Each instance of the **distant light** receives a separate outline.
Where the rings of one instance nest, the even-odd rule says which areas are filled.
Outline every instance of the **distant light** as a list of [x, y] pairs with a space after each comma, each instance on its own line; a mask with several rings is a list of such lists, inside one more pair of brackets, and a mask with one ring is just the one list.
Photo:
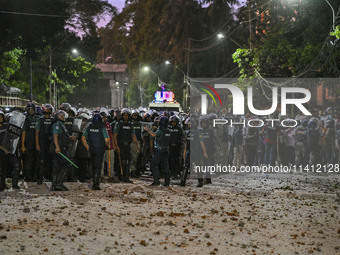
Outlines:
[[224, 38], [224, 35], [221, 33], [220, 32], [217, 36], [219, 40], [220, 39]]
[[116, 85], [119, 85], [119, 82], [117, 80]]
[[168, 61], [165, 61], [165, 64], [168, 65], [170, 64], [170, 61], [166, 60]]
[[78, 54], [78, 50], [77, 49], [73, 49], [72, 52], [74, 54]]
[[145, 72], [149, 71], [149, 67], [147, 66], [145, 66], [144, 69], [144, 71], [147, 71]]

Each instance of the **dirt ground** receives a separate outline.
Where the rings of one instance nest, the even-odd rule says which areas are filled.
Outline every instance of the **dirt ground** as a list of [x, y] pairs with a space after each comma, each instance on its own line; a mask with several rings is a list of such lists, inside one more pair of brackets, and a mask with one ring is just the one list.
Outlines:
[[213, 179], [213, 184], [196, 189], [196, 181], [190, 180], [187, 187], [172, 185], [168, 187], [150, 187], [151, 178], [134, 179], [134, 184], [123, 184], [101, 183], [102, 191], [91, 191], [91, 183], [65, 183], [71, 191], [63, 192], [51, 192], [43, 185], [39, 186], [34, 183], [18, 183], [23, 188], [19, 190], [10, 189], [0, 193], [0, 254], [340, 254], [340, 174], [301, 174], [230, 174]]

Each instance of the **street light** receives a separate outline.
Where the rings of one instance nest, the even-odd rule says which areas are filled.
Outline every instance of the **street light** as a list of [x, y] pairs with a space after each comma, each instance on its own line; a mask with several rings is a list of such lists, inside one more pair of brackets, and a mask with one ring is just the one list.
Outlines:
[[161, 80], [159, 76], [150, 68], [147, 66], [146, 66], [142, 69], [146, 72], [147, 72], [151, 71], [158, 79], [158, 85]]
[[72, 53], [76, 55], [78, 54], [78, 51], [75, 47], [73, 50], [72, 48]]
[[222, 33], [218, 33], [220, 34], [217, 34], [217, 38], [219, 39], [223, 39], [225, 37]]

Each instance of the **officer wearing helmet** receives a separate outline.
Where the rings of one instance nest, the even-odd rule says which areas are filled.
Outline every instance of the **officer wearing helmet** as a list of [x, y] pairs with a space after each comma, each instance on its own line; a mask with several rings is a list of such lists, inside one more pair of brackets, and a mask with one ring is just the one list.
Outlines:
[[102, 108], [100, 114], [103, 119], [103, 122], [106, 128], [107, 132], [109, 136], [109, 145], [105, 152], [104, 158], [102, 166], [102, 171], [105, 175], [105, 162], [106, 164], [108, 173], [110, 181], [113, 181], [114, 172], [114, 145], [112, 128], [109, 122], [108, 123], [109, 114], [107, 110]]
[[180, 178], [180, 174], [182, 159], [181, 161], [184, 132], [182, 128], [179, 124], [179, 117], [175, 115], [172, 115], [169, 120], [170, 123], [169, 128], [171, 135], [169, 151], [169, 161], [170, 171], [171, 175], [175, 178]]
[[52, 132], [51, 128], [52, 120], [51, 116], [54, 111], [53, 105], [49, 104], [42, 105], [42, 110], [43, 116], [37, 119], [37, 123], [35, 128], [36, 148], [39, 155], [38, 158], [39, 158], [38, 162], [37, 171], [37, 185], [41, 185], [43, 181], [43, 177], [50, 179], [52, 173], [51, 173], [53, 157], [52, 153], [49, 152], [49, 148], [51, 147], [52, 141]]
[[158, 124], [159, 126], [156, 132], [154, 132], [146, 126], [142, 127], [149, 133], [150, 136], [154, 138], [154, 154], [152, 160], [152, 166], [154, 182], [150, 186], [160, 186], [160, 177], [159, 169], [160, 165], [163, 172], [163, 175], [165, 179], [164, 186], [169, 186], [170, 182], [170, 175], [168, 162], [169, 158], [169, 148], [171, 136], [170, 131], [167, 127], [168, 125], [168, 118], [163, 115], [160, 119]]
[[312, 117], [309, 121], [308, 129], [307, 134], [307, 141], [308, 147], [310, 151], [309, 158], [309, 164], [311, 165], [315, 165], [321, 163], [321, 142], [322, 132], [320, 128], [318, 127], [317, 122], [318, 124], [318, 120], [316, 117]]
[[99, 186], [100, 184], [101, 171], [103, 159], [106, 149], [109, 148], [110, 143], [110, 139], [101, 115], [97, 113], [92, 117], [92, 123], [88, 126], [83, 134], [82, 139], [83, 144], [90, 153], [90, 158], [92, 167], [93, 179], [93, 183], [92, 190], [102, 190]]
[[[137, 148], [133, 142], [131, 149], [131, 155], [132, 153], [131, 162], [131, 177], [137, 178], [140, 177], [141, 153], [141, 152], [137, 150]], [[132, 110], [131, 117], [131, 121], [133, 125], [135, 133], [136, 138], [141, 149], [142, 145], [142, 133], [140, 120], [140, 116], [137, 110]]]
[[[6, 157], [6, 153], [2, 150], [0, 150], [0, 192], [5, 190], [6, 186], [6, 174], [7, 166]], [[5, 135], [7, 129], [7, 125], [4, 122], [5, 116], [4, 112], [0, 110], [0, 144], [1, 144]]]
[[131, 148], [131, 144], [132, 140], [136, 145], [138, 153], [140, 149], [137, 139], [135, 135], [135, 131], [133, 125], [129, 120], [131, 113], [129, 109], [125, 108], [121, 111], [122, 116], [122, 120], [115, 124], [114, 133], [114, 140], [118, 155], [119, 162], [121, 167], [121, 175], [122, 173], [121, 180], [127, 183], [133, 183], [130, 179], [130, 170]]
[[295, 164], [298, 165], [304, 165], [308, 163], [307, 154], [306, 149], [307, 151], [307, 125], [308, 123], [306, 119], [302, 120], [301, 125], [297, 127], [294, 134], [295, 138]]
[[[1, 144], [0, 153], [0, 191], [2, 191], [6, 188], [6, 182], [5, 182], [7, 175], [6, 171], [11, 169], [12, 183], [12, 189], [21, 189], [18, 185], [19, 173], [20, 172], [19, 165], [19, 161], [16, 155], [17, 142], [20, 138], [19, 132], [15, 132], [9, 131], [11, 129], [11, 125], [16, 124], [16, 129], [21, 128], [24, 123], [24, 116], [20, 113], [16, 111], [12, 113], [7, 114], [6, 119], [4, 113], [4, 112], [0, 110], [0, 146]], [[14, 115], [16, 115], [16, 121], [10, 124], [10, 118]]]
[[[117, 177], [121, 179], [121, 171], [119, 157], [117, 150], [117, 148], [115, 146], [115, 141], [114, 143], [114, 171]], [[114, 111], [113, 120], [113, 122], [109, 124], [111, 124], [112, 130], [114, 130], [116, 123], [118, 123], [122, 118], [121, 111], [122, 110], [118, 109]]]
[[[180, 186], [185, 186], [188, 173], [189, 173], [192, 164], [201, 166], [203, 163], [202, 158], [208, 158], [206, 151], [205, 145], [199, 129], [198, 130], [199, 122], [196, 117], [189, 117], [185, 120], [185, 124], [189, 128], [185, 132], [185, 145], [183, 154], [184, 162], [184, 168], [182, 173], [181, 178]], [[198, 187], [203, 187], [203, 181], [200, 181]]]
[[36, 150], [35, 129], [36, 123], [36, 117], [35, 113], [36, 107], [34, 103], [28, 103], [25, 109], [27, 114], [24, 125], [21, 140], [22, 138], [21, 149], [23, 154], [24, 164], [24, 177], [26, 181], [34, 181], [36, 176], [35, 169], [36, 171], [36, 159], [37, 155]]
[[54, 157], [52, 175], [52, 183], [51, 190], [56, 191], [67, 191], [68, 189], [63, 183], [66, 178], [68, 167], [68, 162], [61, 154], [61, 153], [68, 158], [69, 154], [68, 153], [68, 148], [70, 144], [71, 140], [75, 140], [75, 137], [70, 137], [70, 136], [64, 124], [66, 119], [68, 118], [68, 114], [62, 110], [58, 110], [55, 115], [56, 119], [52, 125], [53, 145], [54, 151], [53, 155]]
[[335, 124], [334, 119], [330, 119], [326, 121], [326, 126], [327, 130], [325, 134], [325, 149], [326, 163], [329, 164], [334, 163], [334, 159], [335, 143], [336, 136], [335, 129]]
[[[151, 148], [153, 144], [152, 139], [150, 139], [150, 137], [147, 131], [146, 130], [142, 130], [142, 143], [143, 147], [142, 152], [142, 164], [141, 169], [143, 173], [146, 169], [148, 163], [150, 167], [151, 152]], [[145, 113], [143, 117], [143, 122], [146, 123], [151, 123], [151, 117], [149, 113]]]

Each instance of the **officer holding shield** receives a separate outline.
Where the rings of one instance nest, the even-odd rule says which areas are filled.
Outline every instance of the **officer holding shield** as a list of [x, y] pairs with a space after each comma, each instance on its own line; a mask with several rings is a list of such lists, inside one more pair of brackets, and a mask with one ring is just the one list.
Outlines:
[[68, 159], [68, 148], [72, 139], [73, 141], [76, 137], [70, 137], [64, 124], [65, 120], [69, 116], [64, 110], [59, 110], [56, 114], [56, 122], [52, 126], [53, 139], [54, 149], [55, 147], [54, 154], [54, 162], [52, 174], [52, 185], [51, 190], [58, 191], [67, 191], [68, 189], [63, 183], [66, 177], [67, 173], [68, 165], [68, 161], [64, 158], [67, 157]]

